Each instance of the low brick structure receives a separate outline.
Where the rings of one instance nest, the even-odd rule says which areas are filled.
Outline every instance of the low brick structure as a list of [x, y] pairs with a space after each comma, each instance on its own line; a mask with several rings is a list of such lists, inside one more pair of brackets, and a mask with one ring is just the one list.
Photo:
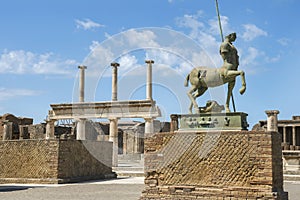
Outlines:
[[152, 137], [145, 140], [145, 188], [140, 199], [147, 200], [163, 199], [168, 200], [191, 199], [279, 199], [288, 199], [287, 193], [283, 189], [283, 176], [281, 150], [281, 138], [279, 133], [275, 132], [239, 131], [190, 132], [158, 133]]
[[61, 183], [74, 182], [86, 180], [105, 178], [114, 177], [115, 175], [112, 171], [111, 165], [112, 163], [112, 142], [96, 141], [59, 140], [20, 140], [18, 141], [0, 141], [0, 183]]

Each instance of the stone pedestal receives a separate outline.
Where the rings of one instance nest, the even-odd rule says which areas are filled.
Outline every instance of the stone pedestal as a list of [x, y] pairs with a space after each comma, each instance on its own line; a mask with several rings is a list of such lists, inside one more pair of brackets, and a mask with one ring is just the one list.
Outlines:
[[186, 131], [188, 132], [181, 131], [173, 133], [157, 133], [152, 137], [145, 139], [145, 189], [142, 193], [141, 200], [155, 200], [164, 199], [168, 200], [195, 199], [249, 199], [288, 200], [287, 194], [283, 189], [283, 175], [282, 162], [281, 139], [280, 134], [276, 132], [240, 131]]
[[187, 114], [177, 115], [179, 119], [180, 124], [179, 129], [179, 131], [185, 131], [189, 130], [193, 131], [198, 130], [239, 130], [237, 131], [243, 130], [247, 130], [248, 126], [247, 119], [248, 114], [241, 112], [233, 112], [231, 113], [211, 113], [191, 114]]

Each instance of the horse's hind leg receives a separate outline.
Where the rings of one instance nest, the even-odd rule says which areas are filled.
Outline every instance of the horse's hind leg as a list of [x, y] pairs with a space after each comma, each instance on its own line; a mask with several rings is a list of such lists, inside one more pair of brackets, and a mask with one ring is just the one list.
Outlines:
[[[208, 88], [206, 87], [201, 87], [199, 88], [198, 88], [197, 92], [193, 94], [192, 92], [192, 95], [195, 102], [196, 102], [196, 97], [197, 99], [200, 95], [201, 96], [205, 93]], [[192, 110], [194, 103], [191, 102], [189, 109], [190, 113], [192, 113]], [[200, 111], [197, 103], [195, 104], [197, 104], [196, 106], [198, 107], [195, 107], [196, 112], [199, 113]]]
[[195, 98], [193, 94], [197, 89], [197, 87], [193, 85], [192, 85], [191, 89], [187, 92], [187, 94], [191, 102], [191, 104], [189, 108], [189, 113], [192, 113], [192, 106], [193, 108], [193, 105], [196, 110], [196, 112], [200, 113], [199, 112], [198, 105], [196, 101], [195, 102]]

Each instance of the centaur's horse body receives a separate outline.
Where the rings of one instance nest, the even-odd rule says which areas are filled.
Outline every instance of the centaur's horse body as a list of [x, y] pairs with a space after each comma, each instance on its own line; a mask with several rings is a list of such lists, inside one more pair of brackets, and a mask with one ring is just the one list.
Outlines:
[[239, 93], [243, 94], [245, 92], [246, 88], [245, 75], [243, 71], [238, 71], [237, 69], [233, 69], [226, 71], [226, 75], [223, 74], [224, 67], [218, 68], [196, 67], [187, 75], [185, 82], [185, 86], [187, 87], [189, 81], [191, 84], [191, 88], [187, 94], [191, 101], [191, 104], [189, 110], [192, 114], [192, 106], [196, 111], [196, 113], [200, 113], [198, 105], [196, 101], [196, 98], [204, 94], [208, 88], [220, 86], [224, 84], [228, 83], [228, 89], [227, 98], [225, 106], [226, 112], [230, 112], [229, 105], [231, 95], [235, 84], [235, 80], [236, 76], [241, 76], [242, 86]]

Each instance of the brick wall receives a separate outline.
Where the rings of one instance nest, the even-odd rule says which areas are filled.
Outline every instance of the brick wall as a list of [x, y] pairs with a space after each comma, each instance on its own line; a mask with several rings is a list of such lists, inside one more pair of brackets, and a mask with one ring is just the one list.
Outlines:
[[78, 181], [102, 178], [113, 175], [111, 168], [112, 142], [83, 141], [71, 140], [21, 140], [19, 141], [0, 141], [0, 183], [58, 183]]
[[237, 131], [223, 131], [219, 132], [196, 132], [160, 133], [156, 134], [152, 137], [145, 140], [145, 183], [146, 187], [142, 194], [141, 200], [166, 199], [228, 199], [287, 199], [287, 195], [283, 190], [283, 185], [282, 164], [280, 143], [281, 139], [279, 133], [271, 132]]

